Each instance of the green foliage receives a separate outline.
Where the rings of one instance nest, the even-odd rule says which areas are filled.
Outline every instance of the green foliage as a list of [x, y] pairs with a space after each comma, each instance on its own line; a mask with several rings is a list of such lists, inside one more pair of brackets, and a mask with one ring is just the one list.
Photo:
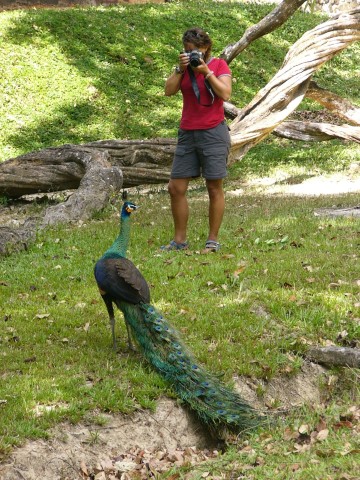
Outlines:
[[[163, 95], [164, 81], [176, 63], [183, 30], [195, 24], [203, 26], [212, 36], [216, 56], [227, 45], [239, 39], [246, 28], [258, 21], [269, 11], [269, 5], [232, 2], [208, 2], [187, 1], [185, 9], [183, 2], [58, 10], [37, 9], [0, 12], [0, 69], [1, 73], [0, 94], [0, 161], [25, 153], [46, 147], [72, 143], [76, 144], [108, 138], [144, 138], [176, 136], [181, 100], [180, 96], [168, 98]], [[286, 51], [303, 33], [320, 22], [321, 17], [300, 12], [278, 30], [256, 41], [231, 63], [234, 79], [232, 102], [241, 107], [248, 103], [259, 89], [264, 86], [281, 65]], [[334, 87], [335, 91], [355, 101], [359, 98], [356, 76], [358, 46], [354, 45], [336, 58], [317, 75], [321, 85]], [[306, 108], [319, 108], [311, 104]]]

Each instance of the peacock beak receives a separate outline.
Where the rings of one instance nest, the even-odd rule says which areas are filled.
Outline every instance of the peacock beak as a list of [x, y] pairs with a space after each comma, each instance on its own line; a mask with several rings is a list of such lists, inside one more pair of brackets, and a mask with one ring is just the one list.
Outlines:
[[129, 214], [138, 209], [139, 207], [138, 205], [132, 204], [133, 205], [128, 205], [126, 208], [126, 210]]

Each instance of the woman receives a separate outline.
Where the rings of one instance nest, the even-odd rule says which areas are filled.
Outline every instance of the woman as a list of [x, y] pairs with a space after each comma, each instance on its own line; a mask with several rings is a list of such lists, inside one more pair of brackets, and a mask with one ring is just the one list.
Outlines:
[[[189, 215], [189, 209], [186, 195], [190, 179], [201, 176], [205, 178], [209, 199], [209, 229], [208, 236], [205, 246], [205, 251], [219, 251], [218, 235], [224, 214], [225, 202], [223, 188], [223, 179], [227, 174], [226, 164], [230, 145], [230, 138], [229, 131], [224, 119], [224, 113], [223, 102], [229, 100], [231, 93], [232, 82], [230, 69], [223, 59], [211, 57], [212, 41], [207, 33], [199, 28], [191, 28], [184, 33], [183, 40], [184, 52], [179, 54], [179, 64], [165, 83], [165, 95], [170, 96], [176, 94], [180, 89], [183, 96], [183, 106], [177, 145], [172, 168], [171, 176], [168, 186], [175, 231], [173, 240], [167, 245], [161, 247], [162, 250], [180, 250], [188, 248], [187, 235], [187, 226]], [[196, 80], [191, 81], [191, 70]], [[198, 87], [198, 97], [195, 91]]]

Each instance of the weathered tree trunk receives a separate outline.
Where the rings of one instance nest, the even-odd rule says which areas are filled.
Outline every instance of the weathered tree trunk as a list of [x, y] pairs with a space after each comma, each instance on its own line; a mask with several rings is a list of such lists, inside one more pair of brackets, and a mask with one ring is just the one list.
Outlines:
[[338, 116], [352, 124], [356, 125], [360, 125], [360, 108], [352, 104], [348, 100], [341, 97], [329, 91], [322, 88], [313, 81], [311, 81], [308, 89], [306, 93], [306, 97], [316, 101], [323, 106], [329, 110], [337, 114]]
[[68, 145], [61, 148], [51, 148], [19, 157], [11, 161], [5, 162], [5, 166], [0, 177], [0, 183], [5, 192], [14, 198], [29, 193], [56, 191], [60, 189], [77, 189], [66, 202], [47, 208], [43, 218], [30, 218], [19, 228], [13, 229], [6, 226], [0, 227], [0, 254], [6, 254], [15, 248], [25, 248], [34, 237], [36, 230], [51, 224], [72, 222], [89, 218], [94, 211], [101, 210], [108, 201], [112, 193], [120, 190], [123, 184], [122, 171], [116, 166], [112, 166], [108, 152], [90, 148]]
[[231, 124], [232, 142], [232, 148], [236, 153], [235, 158], [241, 158], [248, 150], [261, 141], [292, 113], [302, 100], [310, 83], [311, 75], [324, 63], [332, 58], [353, 42], [360, 39], [360, 7], [346, 14], [338, 15], [305, 33], [302, 38], [293, 45], [286, 56], [283, 66], [270, 81], [239, 114]]
[[348, 125], [334, 125], [326, 123], [303, 122], [299, 121], [283, 121], [272, 133], [285, 138], [304, 141], [324, 141], [334, 139], [340, 139], [352, 141], [360, 143], [360, 127], [356, 127]]
[[[5, 195], [10, 198], [17, 198], [23, 195], [44, 192], [51, 192], [78, 188], [83, 178], [84, 182], [90, 173], [95, 172], [98, 176], [103, 168], [106, 176], [109, 168], [121, 169], [123, 178], [122, 184], [116, 182], [117, 188], [156, 183], [164, 183], [169, 179], [170, 166], [177, 141], [173, 139], [155, 139], [153, 140], [110, 140], [94, 142], [82, 145], [66, 145], [59, 147], [54, 147], [16, 157], [0, 164], [0, 195]], [[94, 188], [98, 189], [95, 182]], [[99, 194], [96, 190], [95, 195]]]
[[[133, 140], [131, 141], [107, 140], [76, 146], [67, 145], [35, 152], [12, 159], [0, 164], [0, 195], [16, 198], [27, 193], [46, 192], [80, 187], [77, 191], [65, 204], [49, 209], [42, 222], [42, 226], [60, 221], [71, 221], [81, 218], [88, 218], [92, 210], [101, 209], [109, 198], [109, 191], [131, 186], [153, 183], [163, 183], [168, 180], [170, 167], [176, 143], [174, 139]], [[262, 89], [246, 107], [240, 110], [226, 103], [227, 112], [232, 109], [236, 116], [231, 125], [231, 145], [230, 164], [242, 157], [251, 148], [272, 133], [305, 139], [342, 138], [359, 142], [359, 130], [356, 126], [321, 124], [308, 124], [304, 126], [294, 122], [283, 123], [307, 94], [329, 108], [341, 111], [342, 116], [358, 125], [358, 109], [345, 102], [340, 102], [339, 97], [332, 96], [311, 84], [311, 75], [325, 63], [353, 42], [360, 39], [360, 8], [335, 16], [307, 33], [290, 48], [282, 67], [269, 83]], [[252, 41], [273, 30], [285, 22], [304, 1], [284, 0], [264, 20], [247, 30], [239, 42], [226, 48], [223, 55], [229, 62]]]
[[247, 29], [240, 40], [234, 44], [227, 46], [222, 52], [221, 57], [223, 58], [229, 63], [244, 50], [255, 40], [275, 30], [285, 23], [306, 0], [283, 0], [279, 5], [255, 25], [252, 26]]

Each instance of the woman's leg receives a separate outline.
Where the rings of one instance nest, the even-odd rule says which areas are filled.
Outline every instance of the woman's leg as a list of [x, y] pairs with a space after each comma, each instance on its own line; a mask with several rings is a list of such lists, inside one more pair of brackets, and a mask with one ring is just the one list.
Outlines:
[[223, 188], [223, 179], [211, 180], [207, 179], [206, 182], [209, 198], [209, 231], [208, 240], [212, 240], [217, 242], [219, 230], [221, 225], [224, 213], [225, 207], [225, 200]]
[[187, 234], [187, 226], [189, 215], [189, 209], [186, 194], [188, 187], [189, 181], [190, 179], [185, 178], [175, 179], [171, 178], [168, 185], [168, 190], [170, 195], [171, 203], [171, 207], [174, 224], [174, 241], [177, 243], [182, 243], [186, 242]]

